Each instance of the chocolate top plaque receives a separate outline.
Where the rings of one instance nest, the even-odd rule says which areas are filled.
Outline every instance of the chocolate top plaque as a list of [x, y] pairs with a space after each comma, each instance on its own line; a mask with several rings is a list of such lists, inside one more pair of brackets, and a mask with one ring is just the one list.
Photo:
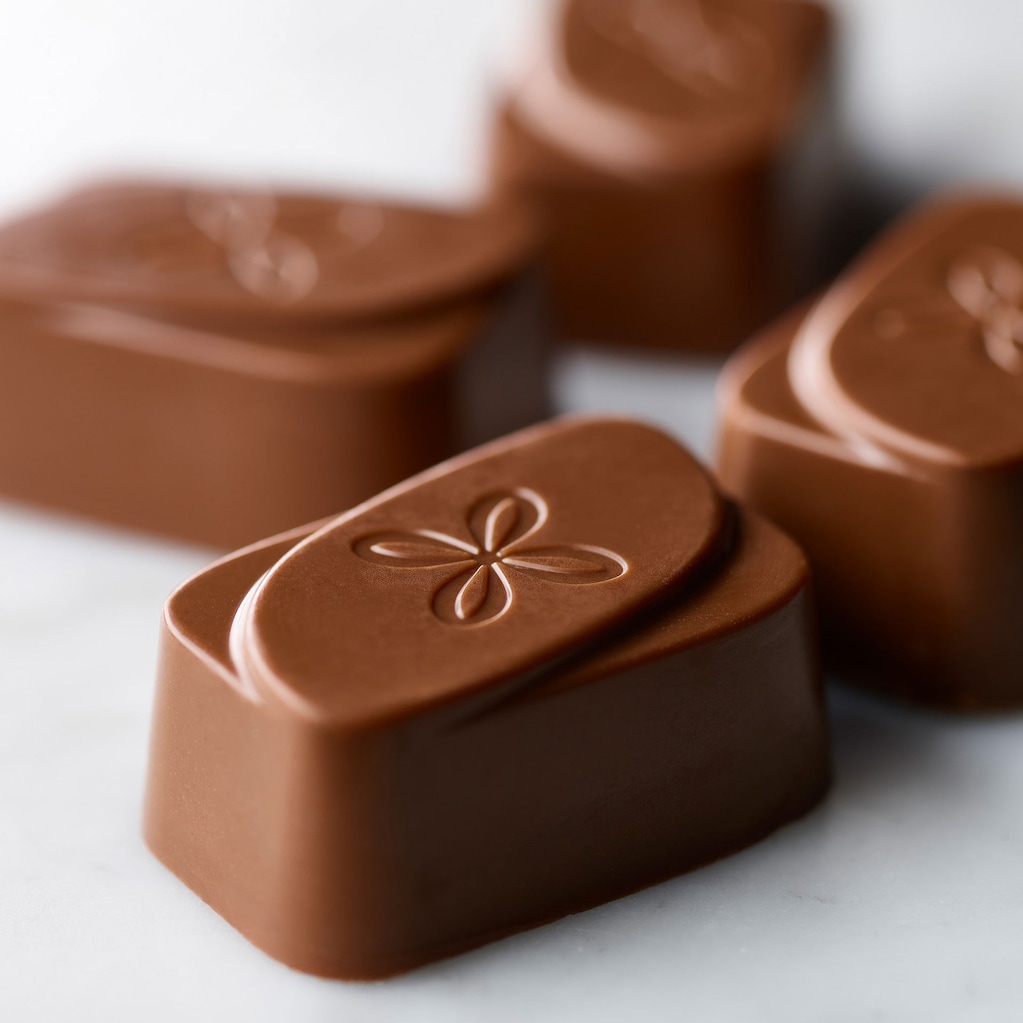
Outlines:
[[1023, 204], [1011, 198], [956, 198], [931, 204], [898, 227], [828, 293], [802, 325], [789, 352], [789, 381], [798, 400], [808, 413], [832, 433], [866, 446], [877, 458], [894, 457], [955, 466], [988, 466], [1023, 458], [1023, 212]]
[[507, 275], [534, 242], [531, 220], [504, 204], [471, 211], [471, 215], [323, 196], [126, 183], [91, 187], [6, 226], [0, 234], [0, 297], [82, 301], [187, 317], [298, 321], [333, 321], [387, 314], [483, 287]]
[[527, 122], [571, 148], [585, 147], [586, 155], [598, 161], [664, 170], [738, 159], [775, 144], [787, 131], [803, 101], [807, 83], [817, 68], [828, 29], [826, 13], [817, 5], [796, 0], [567, 0], [562, 6], [543, 55], [517, 95], [517, 111]]
[[317, 718], [351, 724], [415, 712], [457, 696], [463, 700], [477, 681], [485, 680], [489, 700], [500, 692], [494, 679], [522, 680], [523, 674], [616, 625], [635, 611], [685, 583], [723, 542], [724, 505], [701, 467], [669, 437], [643, 426], [612, 420], [582, 420], [542, 426], [459, 458], [393, 489], [333, 521], [292, 550], [251, 590], [232, 632], [232, 652], [242, 683], [256, 695], [265, 691], [288, 703], [298, 702]]

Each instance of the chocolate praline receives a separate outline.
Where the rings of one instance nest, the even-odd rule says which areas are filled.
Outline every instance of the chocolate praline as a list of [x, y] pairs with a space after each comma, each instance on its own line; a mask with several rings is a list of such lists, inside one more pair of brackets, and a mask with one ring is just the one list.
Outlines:
[[494, 130], [491, 159], [494, 190], [531, 198], [548, 228], [553, 301], [560, 333], [572, 339], [708, 352], [732, 349], [804, 287], [819, 258], [835, 157], [828, 84], [830, 20], [824, 7], [801, 0], [564, 0], [536, 41], [520, 73], [511, 81]]
[[1023, 204], [1013, 197], [963, 196], [930, 203], [907, 217], [860, 259], [811, 309], [796, 312], [765, 333], [728, 367], [721, 392], [720, 474], [727, 488], [786, 528], [805, 547], [814, 568], [830, 662], [845, 677], [888, 694], [958, 710], [1023, 705], [1023, 545], [1018, 527], [1023, 509]]
[[166, 604], [146, 803], [145, 838], [160, 859], [257, 946], [296, 968], [328, 976], [370, 978], [394, 974], [616, 897], [737, 851], [807, 811], [824, 793], [828, 777], [827, 737], [809, 615], [807, 567], [796, 546], [762, 519], [733, 508], [689, 454], [658, 430], [619, 420], [566, 420], [533, 428], [439, 466], [334, 519], [259, 543], [212, 566], [182, 586]]
[[546, 410], [543, 345], [546, 333], [535, 281], [529, 276], [537, 239], [532, 217], [512, 203], [449, 212], [334, 195], [127, 182], [89, 187], [0, 228], [0, 493], [136, 528], [230, 548], [351, 505], [459, 449], [542, 417]]

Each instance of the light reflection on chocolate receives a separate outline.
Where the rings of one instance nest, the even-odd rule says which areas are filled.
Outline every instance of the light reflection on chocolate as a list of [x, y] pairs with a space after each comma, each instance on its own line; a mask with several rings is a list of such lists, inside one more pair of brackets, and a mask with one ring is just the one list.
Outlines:
[[703, 0], [592, 0], [586, 9], [585, 19], [600, 33], [649, 60], [680, 86], [714, 103], [741, 102], [756, 87], [763, 86], [770, 71], [770, 49], [755, 28], [739, 16], [717, 9]]

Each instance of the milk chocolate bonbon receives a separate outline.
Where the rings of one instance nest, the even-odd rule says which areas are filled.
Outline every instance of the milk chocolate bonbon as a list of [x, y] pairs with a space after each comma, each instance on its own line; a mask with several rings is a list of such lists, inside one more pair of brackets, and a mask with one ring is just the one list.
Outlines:
[[828, 760], [820, 690], [809, 640], [806, 565], [798, 549], [772, 526], [725, 503], [703, 470], [675, 442], [651, 428], [619, 420], [567, 420], [535, 427], [444, 464], [335, 519], [266, 541], [221, 561], [181, 586], [165, 610], [145, 819], [145, 838], [158, 857], [253, 943], [293, 967], [327, 976], [370, 978], [393, 974], [616, 897], [740, 849], [812, 807], [827, 786]]
[[137, 183], [114, 183], [87, 188], [0, 229], [0, 491], [13, 497], [216, 546], [234, 547], [352, 505], [465, 446], [544, 416], [542, 324], [534, 286], [523, 277], [536, 245], [532, 217], [508, 203], [462, 212], [443, 212], [339, 197]]
[[560, 332], [576, 339], [709, 351], [732, 348], [790, 300], [803, 274], [796, 264], [812, 253], [814, 225], [820, 221], [829, 148], [824, 131], [829, 24], [823, 7], [800, 0], [565, 0], [530, 62], [511, 89], [495, 131], [492, 162], [495, 187], [532, 196], [550, 231], [552, 290]]
[[789, 317], [734, 360], [722, 388], [719, 468], [726, 487], [789, 530], [805, 546], [814, 569], [832, 662], [849, 677], [896, 696], [957, 708], [996, 707], [1023, 704], [1023, 543], [1018, 526], [1023, 508], [1023, 204], [1009, 197], [960, 197], [930, 204], [893, 229], [811, 309]]

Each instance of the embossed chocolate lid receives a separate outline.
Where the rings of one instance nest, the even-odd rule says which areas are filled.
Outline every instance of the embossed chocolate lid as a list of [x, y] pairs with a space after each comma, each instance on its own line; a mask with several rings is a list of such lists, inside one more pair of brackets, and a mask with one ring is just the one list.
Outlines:
[[488, 285], [514, 270], [534, 243], [534, 226], [525, 211], [506, 202], [460, 213], [336, 197], [139, 183], [115, 183], [86, 188], [0, 229], [0, 294], [10, 297], [84, 301], [191, 317], [326, 320], [386, 315]]
[[533, 124], [561, 143], [599, 161], [642, 169], [678, 167], [739, 158], [777, 140], [787, 129], [820, 63], [827, 36], [827, 17], [821, 6], [801, 0], [565, 0], [552, 37], [517, 98], [518, 110]]
[[789, 375], [794, 391], [809, 413], [835, 433], [891, 453], [937, 463], [983, 466], [1023, 458], [1023, 203], [1006, 197], [963, 197], [929, 205], [897, 226], [832, 288], [806, 320], [789, 353]]
[[435, 468], [332, 521], [280, 560], [247, 595], [232, 629], [231, 649], [241, 682], [254, 696], [285, 701], [318, 718], [341, 725], [364, 724], [477, 693], [486, 701], [507, 695], [534, 671], [618, 625], [632, 613], [678, 588], [720, 549], [724, 506], [706, 473], [674, 440], [647, 426], [619, 420], [573, 418], [532, 428]]

